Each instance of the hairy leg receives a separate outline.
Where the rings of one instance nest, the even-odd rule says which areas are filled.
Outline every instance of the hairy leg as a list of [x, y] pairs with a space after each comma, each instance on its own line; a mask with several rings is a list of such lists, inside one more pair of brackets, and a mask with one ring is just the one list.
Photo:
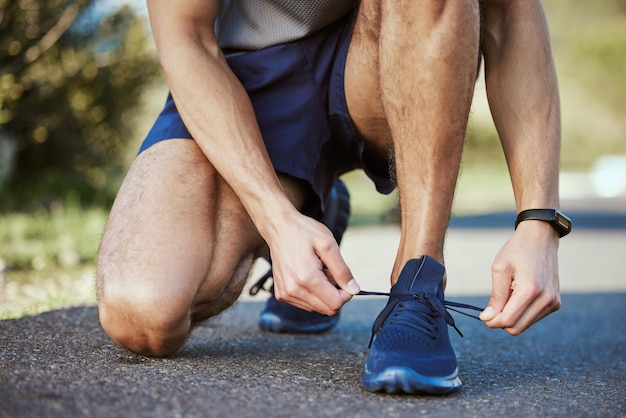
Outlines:
[[[265, 246], [254, 225], [233, 191], [218, 174], [192, 140], [175, 139], [156, 144], [138, 156], [123, 183], [112, 209], [99, 251], [97, 266], [97, 295], [100, 320], [104, 329], [116, 343], [136, 353], [154, 356], [170, 356], [183, 345], [193, 324], [217, 314], [231, 305], [238, 298], [245, 283], [252, 263]], [[299, 206], [305, 197], [295, 180], [281, 178], [292, 200]]]
[[479, 9], [477, 1], [404, 1], [382, 2], [362, 0], [346, 65], [346, 96], [350, 113], [357, 128], [367, 141], [369, 149], [380, 154], [387, 148], [392, 148], [401, 206], [401, 240], [392, 274], [393, 284], [407, 260], [427, 254], [443, 263], [443, 246], [457, 179], [475, 79], [479, 47]]

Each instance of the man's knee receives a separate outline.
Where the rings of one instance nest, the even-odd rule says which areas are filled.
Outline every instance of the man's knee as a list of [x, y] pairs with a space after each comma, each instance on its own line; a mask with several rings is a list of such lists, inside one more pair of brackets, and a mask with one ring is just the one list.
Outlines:
[[187, 339], [190, 329], [190, 307], [181, 306], [171, 299], [171, 294], [145, 289], [125, 289], [102, 290], [98, 298], [98, 306], [100, 323], [105, 331], [116, 344], [134, 353], [154, 357], [165, 357], [170, 356], [180, 349]]

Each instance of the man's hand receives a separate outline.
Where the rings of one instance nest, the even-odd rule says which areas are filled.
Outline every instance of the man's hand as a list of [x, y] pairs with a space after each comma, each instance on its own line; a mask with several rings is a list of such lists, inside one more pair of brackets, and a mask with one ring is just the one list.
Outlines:
[[273, 264], [274, 290], [276, 298], [308, 311], [314, 311], [328, 315], [333, 315], [360, 290], [358, 285], [340, 253], [338, 245], [329, 229], [313, 219], [299, 214], [289, 222], [283, 222], [284, 226], [277, 236], [268, 244]]
[[490, 328], [502, 328], [512, 335], [519, 335], [536, 322], [560, 308], [560, 297], [557, 254], [558, 248], [558, 235], [549, 224], [541, 221], [527, 221], [520, 223], [514, 234], [499, 252], [492, 266], [493, 291], [488, 306], [480, 317]]

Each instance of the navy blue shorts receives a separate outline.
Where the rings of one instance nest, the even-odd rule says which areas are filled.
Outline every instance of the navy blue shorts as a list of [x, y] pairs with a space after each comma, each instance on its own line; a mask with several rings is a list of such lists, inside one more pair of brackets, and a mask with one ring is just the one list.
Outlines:
[[[389, 194], [394, 187], [390, 180], [387, 161], [366, 161], [363, 155], [364, 141], [357, 133], [348, 113], [344, 88], [344, 73], [347, 54], [353, 27], [354, 17], [349, 15], [304, 39], [226, 58], [229, 65], [249, 94], [266, 147], [275, 170], [307, 181], [314, 193], [313, 200], [323, 204], [337, 178], [342, 174], [361, 167], [375, 184], [378, 191]], [[169, 94], [165, 107], [141, 146], [140, 152], [160, 141], [173, 138], [192, 138], [185, 126]]]

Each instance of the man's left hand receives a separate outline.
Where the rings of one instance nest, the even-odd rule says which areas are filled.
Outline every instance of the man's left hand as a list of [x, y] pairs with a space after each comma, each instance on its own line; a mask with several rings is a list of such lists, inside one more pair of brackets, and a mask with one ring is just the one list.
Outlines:
[[498, 253], [492, 266], [492, 294], [487, 307], [479, 317], [491, 328], [502, 328], [511, 335], [519, 335], [535, 323], [560, 308], [560, 296], [557, 255], [559, 242], [558, 235], [549, 224], [541, 221], [527, 221], [520, 223], [513, 235]]

